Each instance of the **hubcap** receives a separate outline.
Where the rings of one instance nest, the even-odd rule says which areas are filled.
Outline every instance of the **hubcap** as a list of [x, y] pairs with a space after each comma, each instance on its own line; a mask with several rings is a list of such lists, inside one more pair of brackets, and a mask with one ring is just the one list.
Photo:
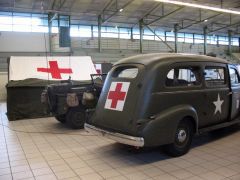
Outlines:
[[187, 136], [186, 131], [182, 129], [182, 130], [179, 131], [177, 137], [179, 142], [181, 143], [185, 141]]

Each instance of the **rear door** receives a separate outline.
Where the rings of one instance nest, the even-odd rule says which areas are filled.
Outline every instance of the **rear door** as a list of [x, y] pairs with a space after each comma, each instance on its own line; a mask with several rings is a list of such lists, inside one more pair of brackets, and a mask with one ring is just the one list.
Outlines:
[[239, 74], [236, 67], [237, 66], [231, 65], [228, 66], [229, 70], [229, 73], [231, 85], [231, 116], [231, 120], [233, 120], [237, 117], [239, 116], [240, 94], [240, 81]]
[[216, 63], [206, 63], [204, 69], [205, 89], [204, 95], [205, 99], [205, 106], [206, 118], [201, 120], [200, 124], [202, 127], [220, 123], [228, 120], [228, 119], [230, 115], [230, 105], [231, 99], [229, 86], [228, 71], [227, 66], [226, 64]]
[[93, 120], [93, 124], [106, 129], [123, 133], [130, 134], [134, 131], [134, 125], [133, 127], [134, 122], [135, 108], [137, 105], [137, 99], [141, 97], [139, 97], [139, 93], [141, 89], [141, 84], [143, 77], [144, 66], [139, 64], [133, 64], [128, 65], [121, 65], [116, 67], [112, 69], [108, 76], [106, 80], [94, 115]]

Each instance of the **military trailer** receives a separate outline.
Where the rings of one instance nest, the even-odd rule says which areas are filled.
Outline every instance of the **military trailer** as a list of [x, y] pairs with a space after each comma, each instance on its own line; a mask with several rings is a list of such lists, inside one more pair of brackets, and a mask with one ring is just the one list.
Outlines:
[[46, 109], [47, 113], [51, 113], [58, 121], [62, 123], [67, 123], [71, 127], [75, 129], [83, 128], [86, 119], [90, 117], [95, 108], [102, 89], [103, 83], [107, 74], [91, 74], [91, 80], [89, 81], [75, 82], [70, 80], [64, 81], [59, 84], [52, 84], [47, 86], [41, 95], [41, 102], [46, 105]]
[[194, 135], [240, 123], [239, 109], [240, 91], [240, 81], [237, 67], [224, 60], [218, 58], [199, 55], [177, 54], [159, 54], [153, 54], [139, 55], [121, 60], [114, 66], [108, 75], [102, 91], [94, 114], [85, 124], [85, 129], [91, 132], [114, 140], [124, 144], [139, 147], [150, 147], [163, 145], [167, 153], [173, 156], [179, 156], [188, 152], [191, 146], [192, 139]]

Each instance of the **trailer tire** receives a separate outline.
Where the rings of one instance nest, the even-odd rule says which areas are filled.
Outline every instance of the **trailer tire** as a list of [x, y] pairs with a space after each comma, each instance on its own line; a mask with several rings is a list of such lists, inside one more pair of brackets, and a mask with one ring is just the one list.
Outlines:
[[66, 118], [67, 123], [71, 128], [75, 129], [79, 129], [84, 127], [84, 125], [86, 117], [85, 110], [84, 110], [79, 107], [73, 107], [75, 108], [70, 108], [67, 113]]
[[60, 122], [64, 124], [66, 121], [66, 115], [56, 115], [55, 118]]

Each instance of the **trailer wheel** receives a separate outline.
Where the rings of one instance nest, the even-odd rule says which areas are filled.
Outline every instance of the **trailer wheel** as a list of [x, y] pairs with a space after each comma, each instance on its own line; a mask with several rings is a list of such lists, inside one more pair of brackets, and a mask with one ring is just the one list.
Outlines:
[[191, 146], [193, 135], [193, 125], [191, 121], [187, 120], [182, 120], [179, 124], [176, 131], [175, 136], [174, 142], [171, 144], [165, 146], [166, 153], [170, 155], [175, 157], [180, 156], [186, 154], [189, 150]]
[[73, 107], [75, 108], [70, 108], [67, 113], [66, 118], [67, 123], [71, 128], [75, 129], [79, 129], [84, 127], [85, 120], [86, 116], [85, 114], [85, 110], [84, 110], [79, 107]]
[[58, 115], [54, 117], [60, 122], [64, 124], [66, 121], [66, 115]]

